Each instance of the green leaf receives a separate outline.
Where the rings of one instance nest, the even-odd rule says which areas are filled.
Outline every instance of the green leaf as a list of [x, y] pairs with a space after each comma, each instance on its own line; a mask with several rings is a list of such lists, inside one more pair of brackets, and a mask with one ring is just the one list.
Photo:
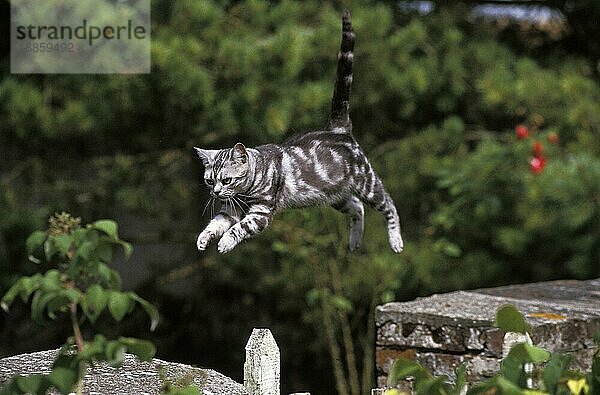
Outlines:
[[99, 278], [99, 282], [104, 285], [107, 286], [111, 278], [111, 270], [109, 266], [104, 263], [98, 263], [96, 267], [97, 274]]
[[[53, 319], [55, 318], [55, 312], [62, 312], [67, 311], [69, 306], [73, 299], [78, 300], [79, 294], [77, 290], [72, 289], [68, 290], [62, 290], [57, 292], [54, 297], [49, 300], [46, 306], [46, 310], [49, 317]], [[68, 292], [72, 290], [74, 292]]]
[[113, 249], [112, 245], [105, 242], [100, 244], [99, 244], [97, 248], [96, 249], [97, 255], [100, 260], [106, 263], [107, 263], [111, 262], [113, 254]]
[[82, 245], [85, 241], [86, 240], [89, 229], [85, 228], [80, 228], [75, 230], [74, 230], [72, 235], [73, 237], [74, 243], [78, 246]]
[[198, 386], [194, 385], [196, 384], [192, 384], [182, 388], [175, 388], [171, 389], [168, 393], [168, 395], [202, 395], [202, 393]]
[[457, 367], [455, 371], [456, 377], [454, 390], [453, 390], [449, 393], [452, 395], [460, 395], [462, 392], [463, 387], [466, 385], [467, 381], [466, 369], [466, 365], [467, 364], [463, 363]]
[[331, 301], [335, 307], [341, 310], [345, 311], [350, 312], [353, 310], [352, 303], [350, 300], [345, 297], [339, 295], [335, 295], [331, 297]]
[[109, 276], [108, 286], [110, 289], [119, 290], [121, 289], [121, 278], [119, 274], [116, 270], [110, 269]]
[[128, 260], [131, 256], [133, 252], [133, 248], [131, 244], [127, 242], [121, 241], [120, 243], [123, 248], [125, 256], [125, 259]]
[[43, 245], [47, 237], [46, 232], [42, 231], [35, 231], [27, 238], [26, 243], [26, 250], [29, 255], [33, 255], [35, 251]]
[[108, 300], [108, 296], [104, 289], [98, 284], [94, 284], [87, 289], [85, 296], [82, 302], [82, 308], [85, 314], [92, 323], [95, 323], [97, 319], [105, 308]]
[[75, 303], [79, 303], [81, 299], [82, 293], [78, 288], [67, 288], [62, 291], [62, 294], [71, 302]]
[[432, 378], [429, 378], [425, 380], [420, 380], [415, 382], [415, 389], [417, 394], [447, 394], [448, 384], [447, 385], [448, 377], [449, 376], [443, 375]]
[[80, 354], [72, 354], [70, 350], [72, 350], [72, 346], [74, 346], [75, 342], [73, 337], [69, 337], [67, 344], [63, 345], [61, 348], [58, 356], [52, 365], [53, 370], [60, 367], [69, 369], [73, 369], [78, 367], [78, 362], [77, 358]]
[[0, 306], [3, 310], [7, 312], [9, 311], [9, 307], [12, 303], [17, 295], [21, 292], [22, 284], [23, 279], [21, 279], [16, 282], [6, 293], [2, 298], [0, 301]]
[[61, 275], [59, 271], [55, 269], [51, 269], [44, 274], [41, 280], [40, 284], [42, 289], [46, 291], [53, 291], [61, 289]]
[[496, 313], [496, 317], [494, 325], [500, 329], [506, 332], [516, 332], [525, 334], [526, 333], [531, 332], [531, 328], [529, 324], [525, 321], [524, 317], [514, 306], [510, 305], [503, 305], [498, 309]]
[[77, 249], [75, 257], [79, 257], [85, 261], [89, 260], [91, 254], [95, 248], [96, 244], [96, 243], [89, 241], [84, 241]]
[[40, 374], [35, 374], [28, 376], [17, 376], [15, 379], [17, 387], [24, 393], [36, 394], [39, 393], [44, 393], [43, 390], [45, 390], [44, 386], [45, 376]]
[[502, 360], [501, 365], [501, 374], [504, 378], [517, 386], [521, 386], [526, 384], [527, 376], [524, 370], [523, 363], [517, 359], [513, 357], [508, 356]]
[[86, 342], [82, 351], [77, 354], [78, 360], [83, 361], [91, 361], [103, 357], [105, 353], [105, 348], [107, 344], [106, 338], [102, 335], [95, 335], [94, 340], [90, 342]]
[[555, 353], [551, 357], [543, 372], [543, 382], [546, 390], [551, 393], [555, 393], [557, 389], [559, 382], [563, 375], [567, 370], [571, 360], [571, 355], [567, 354]]
[[421, 365], [414, 361], [403, 358], [399, 358], [399, 359], [395, 361], [390, 371], [388, 378], [388, 386], [395, 386], [399, 382], [404, 379], [409, 377], [413, 377], [417, 380], [426, 379], [432, 376], [421, 366]]
[[111, 220], [101, 220], [94, 222], [93, 227], [105, 233], [113, 240], [117, 241], [118, 239], [118, 227], [116, 222]]
[[110, 312], [115, 320], [120, 321], [130, 310], [132, 306], [132, 302], [128, 294], [116, 291], [110, 291], [108, 299], [108, 307]]
[[131, 299], [132, 300], [139, 303], [151, 319], [151, 323], [150, 330], [154, 331], [159, 322], [160, 316], [159, 318], [159, 313], [156, 307], [146, 300], [140, 297], [136, 294], [132, 292], [128, 293], [128, 294]]
[[39, 273], [33, 276], [27, 277], [23, 277], [16, 282], [7, 292], [0, 301], [0, 307], [7, 312], [15, 297], [19, 295], [24, 303], [28, 300], [31, 294], [32, 293], [39, 288], [42, 277]]
[[52, 236], [48, 239], [52, 241], [56, 247], [57, 250], [64, 256], [68, 256], [68, 255], [73, 239], [71, 235], [60, 235], [56, 236]]
[[30, 295], [41, 286], [42, 275], [38, 273], [34, 275], [29, 277], [22, 277], [20, 281], [21, 283], [21, 287], [20, 296], [24, 303], [29, 299]]
[[119, 341], [111, 341], [106, 343], [105, 350], [105, 357], [108, 364], [113, 367], [119, 367], [122, 365], [127, 347]]
[[467, 390], [467, 395], [492, 394], [505, 395], [523, 395], [522, 390], [516, 385], [501, 376], [497, 376], [478, 384], [474, 385]]
[[[46, 309], [49, 303], [55, 298], [60, 296], [58, 291], [49, 291], [37, 290], [32, 299], [31, 305], [32, 319], [37, 323], [41, 325], [46, 325], [49, 323], [46, 319]], [[50, 314], [50, 318], [54, 318], [54, 316]]]
[[48, 377], [49, 381], [62, 393], [70, 393], [75, 385], [78, 379], [78, 374], [77, 369], [71, 369], [64, 367], [54, 367]]
[[520, 343], [513, 346], [509, 352], [508, 356], [514, 358], [522, 363], [531, 362], [535, 363], [547, 361], [550, 357], [550, 353], [542, 348], [526, 343]]
[[135, 355], [142, 361], [151, 361], [157, 351], [153, 343], [149, 341], [132, 338], [124, 337], [120, 337], [119, 340], [120, 343], [127, 347], [127, 351]]
[[15, 378], [13, 378], [13, 379], [4, 384], [0, 389], [0, 395], [11, 395], [20, 394], [21, 389], [19, 389]]
[[496, 380], [497, 386], [501, 391], [500, 394], [505, 395], [522, 395], [522, 392], [520, 388], [511, 382], [507, 380], [501, 376], [497, 376]]
[[449, 242], [445, 243], [442, 248], [443, 253], [450, 257], [455, 258], [459, 258], [462, 254], [462, 249], [457, 244]]
[[306, 299], [307, 303], [309, 306], [313, 306], [317, 304], [317, 303], [321, 297], [321, 292], [319, 289], [313, 288], [306, 293]]

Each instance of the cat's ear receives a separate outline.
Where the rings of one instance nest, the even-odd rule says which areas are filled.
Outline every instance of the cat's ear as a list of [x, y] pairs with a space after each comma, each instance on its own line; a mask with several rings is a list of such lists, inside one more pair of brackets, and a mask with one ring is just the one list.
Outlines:
[[209, 150], [198, 148], [199, 147], [194, 147], [195, 150], [201, 160], [205, 166], [212, 162], [213, 162], [215, 156], [218, 151], [219, 150]]
[[235, 162], [243, 164], [247, 163], [248, 159], [248, 154], [246, 148], [243, 144], [238, 142], [233, 148], [233, 153], [232, 157]]

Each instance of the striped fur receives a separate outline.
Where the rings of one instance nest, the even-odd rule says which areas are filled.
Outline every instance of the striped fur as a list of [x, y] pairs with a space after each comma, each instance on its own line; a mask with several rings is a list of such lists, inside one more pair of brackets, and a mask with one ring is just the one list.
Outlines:
[[249, 149], [240, 143], [229, 149], [211, 150], [195, 148], [205, 167], [205, 180], [210, 190], [212, 199], [219, 199], [222, 204], [221, 210], [200, 234], [197, 241], [198, 250], [205, 250], [212, 240], [219, 238], [218, 249], [221, 253], [229, 252], [240, 242], [261, 232], [270, 224], [273, 217], [278, 211], [288, 208], [299, 208], [325, 204], [330, 205], [348, 216], [350, 225], [349, 248], [356, 251], [361, 245], [364, 229], [364, 202], [384, 214], [387, 222], [389, 244], [394, 252], [399, 253], [403, 247], [399, 218], [394, 204], [361, 148], [353, 137], [349, 111], [350, 90], [352, 83], [352, 69], [354, 40], [349, 11], [344, 11], [342, 18], [342, 38], [330, 115], [326, 130], [308, 132], [293, 136], [281, 144], [268, 144]]

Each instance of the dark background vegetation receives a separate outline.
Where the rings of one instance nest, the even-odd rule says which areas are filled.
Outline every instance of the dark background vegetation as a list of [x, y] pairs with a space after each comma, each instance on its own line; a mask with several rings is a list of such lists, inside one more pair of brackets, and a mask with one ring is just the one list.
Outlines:
[[[116, 263], [127, 287], [159, 306], [162, 321], [156, 333], [149, 333], [142, 314], [131, 324], [115, 324], [107, 315], [104, 330], [154, 340], [161, 358], [214, 368], [239, 380], [243, 371], [244, 345], [253, 327], [271, 327], [282, 351], [284, 391], [307, 389], [316, 393], [350, 392], [373, 385], [373, 308], [379, 303], [458, 289], [561, 278], [591, 278], [600, 276], [600, 24], [599, 1], [322, 1], [257, 1], [157, 0], [152, 2], [152, 72], [148, 75], [11, 75], [9, 68], [9, 2], [1, 1], [0, 68], [0, 294], [20, 276], [39, 269], [26, 258], [24, 242], [30, 231], [45, 228], [48, 216], [63, 209], [83, 218], [84, 224], [104, 217], [118, 220], [122, 237], [135, 245], [132, 260]], [[326, 121], [340, 36], [341, 7], [350, 8], [357, 36], [352, 111], [355, 133], [396, 202], [401, 216], [406, 249], [397, 256], [388, 248], [383, 217], [369, 209], [363, 250], [355, 254], [346, 253], [347, 237], [345, 218], [327, 207], [285, 212], [265, 233], [222, 257], [212, 248], [200, 255], [195, 248], [195, 237], [209, 219], [210, 208], [202, 215], [208, 195], [201, 183], [202, 168], [191, 147], [222, 148], [241, 141], [250, 146], [280, 141], [289, 133], [321, 127]], [[0, 316], [0, 356], [59, 346], [66, 332], [32, 325], [23, 304]], [[543, 145], [548, 165], [537, 175], [530, 171], [531, 146], [536, 139]], [[522, 142], [513, 135], [516, 124], [527, 124], [532, 135]], [[526, 17], [505, 16], [507, 3], [524, 7]], [[559, 136], [558, 146], [547, 140], [553, 132]]]

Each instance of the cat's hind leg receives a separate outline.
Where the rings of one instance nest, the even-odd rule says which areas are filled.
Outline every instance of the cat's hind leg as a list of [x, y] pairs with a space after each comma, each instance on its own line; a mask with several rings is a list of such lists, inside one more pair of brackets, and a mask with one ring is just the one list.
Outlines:
[[352, 196], [341, 202], [332, 205], [335, 209], [347, 215], [349, 219], [349, 247], [350, 251], [355, 251], [361, 246], [364, 233], [364, 207], [362, 202], [355, 196]]
[[386, 217], [388, 236], [390, 246], [395, 253], [400, 253], [403, 249], [403, 241], [401, 236], [400, 221], [396, 208], [392, 199], [389, 194], [385, 191], [384, 186], [381, 180], [369, 166], [369, 171], [365, 177], [362, 189], [357, 192], [360, 198], [366, 203], [380, 212]]

